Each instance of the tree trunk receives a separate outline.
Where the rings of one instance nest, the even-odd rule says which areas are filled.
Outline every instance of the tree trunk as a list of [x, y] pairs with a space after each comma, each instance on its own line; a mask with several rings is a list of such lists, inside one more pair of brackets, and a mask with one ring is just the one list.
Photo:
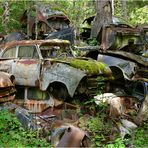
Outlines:
[[112, 0], [108, 0], [104, 1], [100, 0], [96, 0], [96, 5], [97, 13], [94, 19], [91, 31], [91, 38], [97, 38], [102, 28], [106, 27], [107, 26], [111, 23], [112, 23]]
[[35, 14], [36, 12], [35, 21], [35, 38], [37, 41], [38, 35], [38, 8], [36, 4], [35, 9]]
[[4, 27], [5, 32], [8, 33], [9, 31], [8, 30], [8, 26], [10, 18], [9, 19], [10, 15], [9, 3], [10, 2], [6, 1], [4, 3], [3, 1], [3, 6], [4, 12], [2, 18], [2, 24]]
[[122, 14], [123, 18], [127, 20], [127, 13], [126, 4], [126, 0], [121, 0], [122, 8]]

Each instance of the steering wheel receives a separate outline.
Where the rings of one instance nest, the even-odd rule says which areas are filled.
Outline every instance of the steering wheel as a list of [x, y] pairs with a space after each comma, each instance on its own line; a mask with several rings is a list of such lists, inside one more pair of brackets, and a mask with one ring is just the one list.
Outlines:
[[68, 53], [64, 52], [60, 54], [56, 57], [67, 57], [68, 55]]

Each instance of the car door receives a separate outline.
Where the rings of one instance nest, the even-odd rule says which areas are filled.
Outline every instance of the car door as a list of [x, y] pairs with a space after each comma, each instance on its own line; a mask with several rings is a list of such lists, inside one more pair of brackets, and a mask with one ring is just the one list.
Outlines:
[[37, 49], [35, 45], [26, 45], [24, 46], [18, 46], [17, 60], [13, 62], [12, 70], [12, 74], [14, 75], [16, 79], [16, 83], [17, 85], [32, 86], [39, 86], [40, 76], [40, 71], [41, 63], [39, 57], [39, 55]]
[[12, 66], [14, 61], [16, 61], [17, 46], [12, 46], [12, 47], [4, 49], [1, 53], [0, 58], [0, 71], [7, 72], [7, 73], [11, 73], [12, 75]]

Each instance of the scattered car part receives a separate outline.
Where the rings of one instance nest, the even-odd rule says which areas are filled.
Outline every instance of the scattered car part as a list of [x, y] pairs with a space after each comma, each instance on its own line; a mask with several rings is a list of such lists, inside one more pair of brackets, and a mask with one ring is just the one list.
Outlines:
[[4, 72], [0, 72], [0, 103], [4, 102], [11, 101], [14, 99], [16, 91], [14, 81], [15, 81], [15, 77], [12, 75]]
[[[53, 146], [60, 147], [88, 147], [88, 145], [89, 147], [88, 142], [86, 142], [88, 139], [86, 132], [85, 132], [78, 128], [71, 125], [72, 126], [62, 126], [59, 128], [58, 128], [53, 132], [51, 140], [52, 140], [52, 144], [54, 142], [56, 145]], [[55, 138], [56, 138], [59, 137], [56, 141]]]
[[19, 107], [20, 108], [16, 108], [15, 112], [16, 116], [19, 120], [23, 127], [27, 129], [35, 129], [33, 130], [40, 128], [40, 126], [36, 124], [35, 120], [33, 120], [33, 118], [34, 116], [29, 113], [29, 111], [23, 108]]
[[137, 105], [135, 105], [139, 103], [137, 99], [131, 96], [128, 96], [124, 94], [118, 92], [118, 93], [115, 94], [111, 93], [105, 93], [94, 97], [95, 99], [96, 104], [101, 105], [99, 104], [105, 103], [109, 104], [109, 116], [112, 118], [118, 118], [122, 116], [122, 118], [125, 114], [125, 116], [132, 112], [134, 112], [138, 110]]

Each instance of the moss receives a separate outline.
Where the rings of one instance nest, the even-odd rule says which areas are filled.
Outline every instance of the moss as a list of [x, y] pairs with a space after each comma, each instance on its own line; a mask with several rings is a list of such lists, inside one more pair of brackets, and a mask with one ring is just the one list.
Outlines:
[[53, 62], [57, 62], [67, 64], [75, 68], [80, 69], [86, 72], [87, 74], [92, 75], [100, 75], [111, 76], [111, 71], [109, 67], [109, 66], [102, 62], [99, 62], [95, 60], [86, 58], [59, 58], [61, 59], [57, 58], [59, 59], [52, 59]]
[[79, 69], [84, 70], [86, 73], [96, 75], [101, 74], [110, 75], [111, 72], [109, 68], [105, 63], [99, 62], [98, 62], [94, 60], [88, 59], [90, 60], [75, 59], [73, 59], [69, 61], [71, 66], [72, 66]]

